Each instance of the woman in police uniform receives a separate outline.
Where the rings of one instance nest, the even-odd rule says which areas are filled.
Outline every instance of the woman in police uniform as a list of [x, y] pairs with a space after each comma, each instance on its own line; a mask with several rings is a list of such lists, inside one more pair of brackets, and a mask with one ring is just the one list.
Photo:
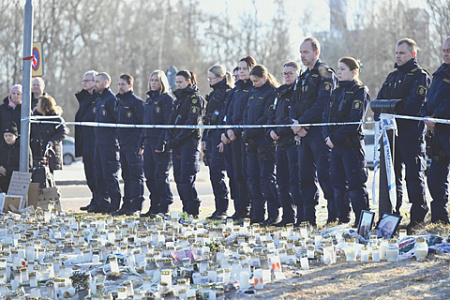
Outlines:
[[[183, 204], [183, 211], [194, 217], [198, 217], [200, 202], [195, 185], [196, 174], [199, 172], [199, 154], [200, 130], [191, 128], [185, 129], [172, 128], [167, 131], [166, 137], [167, 139], [167, 147], [173, 150], [173, 156], [174, 178], [177, 185], [177, 189]], [[177, 89], [174, 93], [176, 97], [170, 123], [172, 125], [198, 125], [201, 121], [202, 113], [204, 106], [204, 100], [200, 94], [196, 85], [196, 78], [195, 74], [187, 70], [181, 70], [176, 75], [176, 81]]]
[[[173, 196], [170, 188], [169, 173], [172, 149], [167, 149], [165, 137], [166, 130], [159, 128], [144, 128], [141, 133], [139, 154], [144, 154], [144, 170], [147, 186], [150, 192], [150, 209], [146, 214], [140, 215], [143, 217], [158, 213], [167, 214], [169, 210], [169, 206], [173, 201]], [[169, 124], [173, 105], [173, 98], [169, 92], [169, 85], [168, 80], [164, 72], [160, 70], [154, 70], [150, 76], [148, 85], [149, 89], [144, 107], [144, 111], [143, 124], [152, 125], [162, 125]]]
[[[242, 140], [246, 143], [247, 149], [247, 171], [251, 195], [253, 200], [252, 207], [252, 223], [260, 223], [263, 225], [272, 225], [278, 221], [280, 204], [278, 202], [274, 171], [275, 167], [275, 141], [267, 134], [267, 130], [263, 128], [247, 128], [242, 133]], [[257, 65], [250, 71], [250, 78], [255, 89], [248, 99], [247, 107], [244, 113], [244, 124], [255, 125], [264, 125], [268, 123], [269, 112], [273, 109], [274, 102], [278, 95], [276, 87], [278, 85], [274, 77], [268, 72], [267, 68], [261, 65]], [[268, 218], [265, 221], [265, 205], [267, 201]]]
[[[202, 150], [207, 152], [210, 156], [209, 163], [210, 179], [212, 186], [215, 199], [215, 210], [213, 214], [207, 218], [212, 219], [222, 220], [227, 217], [228, 203], [229, 205], [228, 194], [228, 189], [225, 182], [225, 172], [226, 168], [224, 151], [225, 146], [221, 141], [221, 130], [217, 129], [208, 129], [203, 132], [202, 146]], [[207, 75], [208, 80], [213, 90], [206, 98], [207, 103], [205, 115], [203, 119], [205, 125], [216, 125], [223, 124], [225, 100], [230, 96], [231, 85], [232, 80], [231, 75], [222, 65], [216, 65], [209, 68]], [[234, 178], [233, 173], [230, 178]]]
[[[330, 159], [331, 177], [338, 214], [339, 222], [347, 224], [350, 220], [350, 200], [355, 216], [355, 226], [359, 221], [361, 211], [369, 209], [368, 195], [366, 185], [367, 178], [365, 150], [361, 124], [355, 124], [351, 125], [323, 126], [323, 133], [326, 143], [332, 150]], [[323, 115], [323, 121], [331, 123], [342, 122], [363, 122], [370, 100], [367, 88], [366, 88], [359, 79], [359, 64], [354, 58], [348, 57], [344, 57], [339, 60], [337, 73], [339, 81], [339, 85], [332, 93], [329, 104]]]

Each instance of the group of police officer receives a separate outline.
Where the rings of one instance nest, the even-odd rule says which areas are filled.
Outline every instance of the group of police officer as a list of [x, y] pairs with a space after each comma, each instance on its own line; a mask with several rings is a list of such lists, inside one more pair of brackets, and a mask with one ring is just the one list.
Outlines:
[[[258, 64], [251, 56], [240, 60], [234, 89], [224, 69], [217, 65], [209, 69], [208, 76], [213, 92], [206, 97], [207, 107], [196, 86], [195, 75], [191, 72], [177, 74], [177, 88], [170, 118], [151, 124], [198, 125], [203, 117], [203, 123], [209, 125], [230, 125], [229, 129], [215, 129], [204, 132], [203, 149], [211, 151], [210, 174], [217, 209], [209, 218], [222, 219], [227, 217], [228, 193], [234, 201], [235, 214], [231, 217], [237, 220], [248, 217], [265, 225], [283, 225], [306, 221], [316, 225], [316, 208], [319, 196], [319, 184], [328, 203], [328, 222], [349, 222], [350, 202], [354, 212], [356, 225], [362, 209], [369, 209], [366, 182], [364, 144], [361, 125], [346, 126], [307, 126], [314, 123], [363, 121], [370, 100], [367, 90], [358, 79], [359, 68], [353, 58], [341, 58], [337, 74], [319, 59], [320, 45], [315, 38], [305, 38], [300, 47], [301, 60], [306, 69], [303, 73], [296, 62], [285, 63], [283, 73], [286, 84], [278, 88], [266, 115], [267, 124], [291, 124], [292, 128], [272, 126], [266, 133], [266, 137], [274, 143], [273, 155], [260, 152], [249, 136], [250, 130], [237, 128], [232, 126], [258, 124], [259, 120], [249, 121], [248, 105], [266, 97], [258, 92], [258, 74], [250, 71]], [[89, 212], [136, 215], [142, 210], [145, 162], [142, 157], [140, 130], [135, 128], [125, 128], [76, 126], [76, 154], [83, 157], [87, 182], [93, 194], [92, 202], [85, 208]], [[425, 135], [426, 127], [433, 132], [431, 166], [428, 172], [428, 186], [433, 199], [431, 203], [431, 221], [449, 223], [448, 206], [448, 177], [450, 170], [450, 125], [437, 122], [397, 119], [398, 132], [395, 137], [394, 168], [397, 184], [397, 204], [393, 213], [399, 214], [402, 196], [401, 180], [403, 164], [406, 172], [406, 184], [411, 207], [409, 229], [424, 222], [428, 209], [425, 193]], [[388, 75], [375, 101], [383, 99], [400, 99], [404, 104], [398, 114], [407, 116], [450, 119], [450, 38], [446, 39], [443, 46], [444, 63], [433, 75], [433, 80], [417, 63], [417, 45], [412, 39], [403, 38], [396, 45], [396, 70]], [[144, 101], [132, 93], [133, 79], [128, 73], [119, 76], [119, 94], [115, 96], [109, 88], [111, 80], [108, 74], [89, 71], [83, 76], [83, 90], [76, 95], [81, 105], [74, 121], [125, 124], [142, 124], [145, 117]], [[158, 133], [164, 146], [157, 150], [177, 157], [177, 188], [183, 203], [183, 211], [198, 217], [200, 203], [195, 188], [195, 175], [198, 171], [198, 145], [200, 141], [199, 131], [171, 129], [164, 134]], [[255, 207], [252, 183], [247, 175], [262, 164], [252, 158], [263, 156], [263, 160], [275, 160], [278, 193], [275, 200], [266, 204], [284, 208], [281, 218], [276, 214], [262, 220]], [[122, 207], [118, 176], [120, 164], [125, 184]], [[230, 194], [225, 183], [225, 171], [230, 179]], [[168, 213], [168, 206], [161, 211], [150, 206], [150, 211]], [[161, 107], [156, 105], [151, 113], [160, 113]], [[261, 180], [262, 188], [270, 188]]]

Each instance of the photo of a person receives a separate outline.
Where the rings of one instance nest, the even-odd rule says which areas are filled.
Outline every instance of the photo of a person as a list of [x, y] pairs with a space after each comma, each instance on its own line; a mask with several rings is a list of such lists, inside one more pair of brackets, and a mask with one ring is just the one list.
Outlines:
[[367, 239], [371, 230], [375, 213], [370, 211], [362, 210], [360, 220], [358, 226], [358, 231], [357, 231], [359, 235]]
[[393, 215], [384, 213], [377, 227], [378, 233], [378, 237], [388, 238], [392, 237], [401, 219], [401, 216]]

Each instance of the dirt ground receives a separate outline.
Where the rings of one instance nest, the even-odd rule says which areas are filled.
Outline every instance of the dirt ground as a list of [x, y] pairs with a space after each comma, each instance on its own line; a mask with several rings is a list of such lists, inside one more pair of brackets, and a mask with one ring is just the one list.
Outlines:
[[300, 276], [290, 272], [286, 272], [287, 280], [266, 285], [263, 290], [258, 290], [254, 296], [241, 296], [237, 298], [272, 299], [450, 299], [450, 254], [430, 254], [425, 261], [417, 261], [413, 258], [393, 263], [384, 262], [374, 263], [351, 262], [341, 261], [333, 265], [327, 266], [322, 263], [310, 264], [310, 270], [302, 271]]

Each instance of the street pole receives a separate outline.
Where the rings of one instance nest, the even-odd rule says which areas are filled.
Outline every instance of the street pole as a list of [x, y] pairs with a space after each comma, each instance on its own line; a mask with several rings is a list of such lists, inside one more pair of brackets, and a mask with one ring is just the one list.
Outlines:
[[[29, 172], [29, 160], [30, 128], [30, 124], [31, 92], [32, 58], [23, 60], [22, 94], [21, 117], [20, 158], [20, 172]], [[32, 0], [27, 0], [24, 9], [24, 24], [23, 47], [23, 58], [28, 58], [32, 56], [33, 26], [33, 7]]]

